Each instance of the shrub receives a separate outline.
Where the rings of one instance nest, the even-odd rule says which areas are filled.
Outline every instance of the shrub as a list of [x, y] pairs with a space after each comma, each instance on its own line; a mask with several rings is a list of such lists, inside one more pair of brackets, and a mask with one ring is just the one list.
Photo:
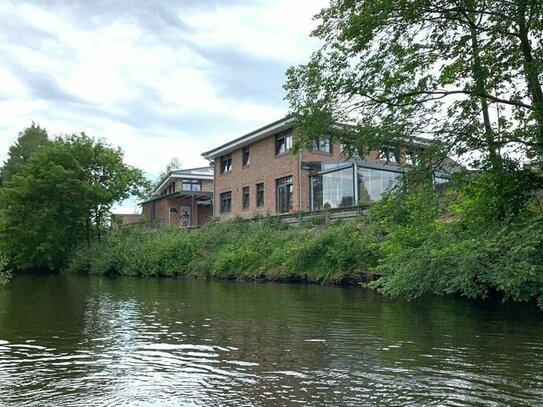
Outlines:
[[5, 256], [1, 251], [0, 253], [0, 286], [7, 284], [7, 283], [11, 277], [11, 273], [10, 271], [6, 269], [8, 262], [7, 256]]

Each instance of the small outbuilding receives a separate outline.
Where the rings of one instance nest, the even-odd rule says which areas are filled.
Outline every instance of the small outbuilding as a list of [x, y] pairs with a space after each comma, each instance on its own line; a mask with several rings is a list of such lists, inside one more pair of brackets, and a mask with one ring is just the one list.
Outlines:
[[141, 203], [143, 215], [148, 226], [162, 227], [167, 226], [190, 227], [202, 225], [212, 217], [213, 193], [213, 166], [203, 167], [173, 171], [165, 177], [154, 191], [155, 197], [147, 201]]

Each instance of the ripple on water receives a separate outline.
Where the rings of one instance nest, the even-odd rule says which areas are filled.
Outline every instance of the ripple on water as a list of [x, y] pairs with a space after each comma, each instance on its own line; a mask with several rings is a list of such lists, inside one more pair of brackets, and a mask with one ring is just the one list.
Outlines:
[[[496, 315], [482, 314], [464, 304], [457, 310], [449, 305], [411, 303], [408, 308], [378, 297], [365, 297], [360, 290], [313, 286], [261, 285], [195, 281], [99, 280], [100, 284], [82, 289], [81, 295], [67, 297], [54, 286], [45, 300], [20, 293], [21, 305], [33, 298], [33, 310], [44, 309], [44, 315], [24, 314], [14, 323], [0, 316], [0, 401], [7, 406], [60, 406], [97, 405], [103, 406], [250, 405], [375, 405], [400, 406], [423, 405], [538, 405], [543, 396], [543, 319], [538, 317], [524, 324], [497, 311]], [[55, 298], [70, 299], [71, 318], [51, 306]], [[26, 309], [13, 303], [11, 309]], [[59, 302], [54, 306], [63, 309], [65, 304]], [[42, 325], [40, 318], [50, 318]], [[74, 290], [75, 280], [69, 280]], [[18, 297], [12, 292], [11, 301]]]

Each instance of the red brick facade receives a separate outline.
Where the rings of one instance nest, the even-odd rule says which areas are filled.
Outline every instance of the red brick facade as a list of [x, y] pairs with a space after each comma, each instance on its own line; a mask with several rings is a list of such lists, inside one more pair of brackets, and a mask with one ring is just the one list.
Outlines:
[[[292, 211], [300, 210], [308, 211], [310, 207], [309, 171], [301, 168], [301, 161], [319, 161], [342, 160], [339, 144], [334, 143], [329, 153], [302, 151], [295, 155], [291, 153], [275, 154], [276, 132], [262, 139], [248, 145], [250, 153], [250, 164], [243, 167], [243, 147], [231, 152], [232, 163], [230, 172], [221, 173], [221, 156], [214, 157], [215, 169], [214, 216], [225, 219], [235, 216], [240, 216], [245, 218], [252, 217], [259, 214], [264, 215], [277, 213], [276, 183], [278, 179], [291, 176], [293, 181]], [[223, 192], [231, 192], [231, 211], [227, 213], [221, 213], [220, 199]], [[264, 184], [264, 203], [261, 207], [257, 207], [256, 194], [256, 186], [259, 182]], [[249, 209], [243, 209], [243, 201], [242, 196], [244, 187], [249, 187], [250, 195]], [[374, 153], [371, 158], [375, 159], [378, 154]], [[293, 139], [297, 136], [294, 128]]]
[[[201, 225], [208, 221], [212, 216], [212, 211], [211, 207], [213, 191], [213, 179], [201, 179], [206, 176], [212, 177], [210, 168], [208, 175], [202, 175], [201, 170], [207, 170], [205, 169], [180, 170], [173, 173], [159, 186], [155, 192], [159, 196], [151, 200], [142, 203], [142, 212], [148, 225], [159, 226], [192, 226]], [[195, 182], [199, 184], [197, 190], [188, 190], [182, 186], [184, 181]], [[192, 171], [197, 172], [190, 176]]]

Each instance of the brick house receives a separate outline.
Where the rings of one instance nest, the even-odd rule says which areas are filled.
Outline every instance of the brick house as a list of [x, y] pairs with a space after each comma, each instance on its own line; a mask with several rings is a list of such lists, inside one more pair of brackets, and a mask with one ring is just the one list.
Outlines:
[[154, 192], [156, 197], [142, 203], [142, 212], [148, 225], [161, 226], [178, 226], [185, 227], [201, 225], [207, 221], [212, 215], [213, 181], [213, 167], [204, 167], [174, 171], [162, 180]]
[[[355, 205], [361, 201], [378, 200], [383, 192], [390, 188], [404, 171], [403, 164], [415, 162], [417, 149], [423, 148], [423, 142], [418, 146], [405, 147], [397, 151], [373, 151], [363, 160], [347, 160], [341, 153], [340, 145], [331, 141], [329, 137], [317, 137], [310, 149], [301, 151], [295, 155], [289, 152], [296, 134], [292, 118], [288, 116], [202, 154], [214, 167], [214, 217], [224, 219], [234, 216], [240, 216], [246, 218], [258, 215], [285, 213], [296, 211], [309, 211]], [[437, 182], [445, 181], [443, 177], [436, 177]]]

